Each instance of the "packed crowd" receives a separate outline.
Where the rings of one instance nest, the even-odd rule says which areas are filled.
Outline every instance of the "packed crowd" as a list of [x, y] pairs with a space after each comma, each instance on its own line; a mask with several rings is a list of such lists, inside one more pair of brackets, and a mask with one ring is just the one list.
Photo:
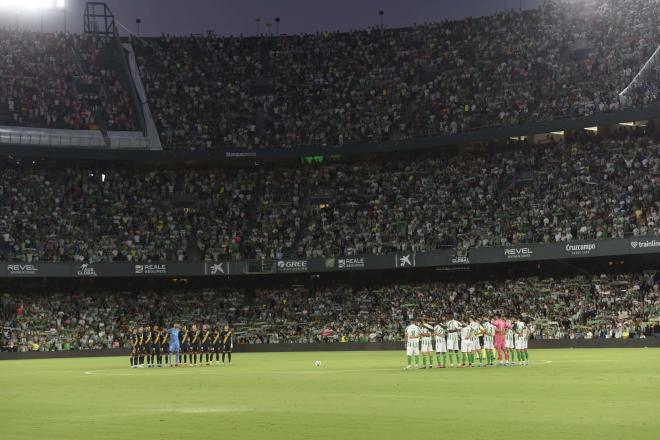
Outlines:
[[[204, 36], [167, 37], [134, 41], [147, 94], [163, 143], [171, 147], [211, 148], [221, 146], [254, 148], [381, 141], [452, 133], [487, 126], [510, 125], [617, 110], [622, 106], [618, 96], [660, 44], [657, 22], [658, 0], [587, 0], [578, 2], [549, 1], [537, 9], [526, 11], [510, 11], [494, 15], [383, 31], [375, 29], [354, 32], [257, 38]], [[644, 105], [658, 101], [657, 86], [633, 88], [627, 98], [628, 105]]]
[[162, 325], [178, 322], [222, 324], [230, 323], [241, 344], [310, 342], [399, 341], [408, 322], [423, 315], [436, 319], [447, 318], [454, 313], [461, 317], [487, 317], [497, 313], [535, 323], [534, 337], [538, 339], [651, 337], [660, 332], [660, 280], [654, 272], [549, 278], [532, 277], [499, 281], [418, 283], [361, 287], [342, 285], [330, 287], [298, 287], [250, 290], [220, 289], [155, 292], [125, 292], [22, 294], [0, 294], [0, 349], [23, 351], [40, 350], [91, 349], [128, 347], [128, 329], [147, 323]]
[[116, 168], [104, 171], [54, 167], [37, 169], [28, 164], [16, 166], [8, 165], [2, 169], [3, 179], [0, 185], [0, 258], [24, 261], [71, 261], [86, 262], [109, 261], [170, 261], [199, 260], [201, 251], [210, 259], [239, 257], [238, 247], [246, 224], [245, 216], [253, 194], [254, 173], [245, 171], [199, 170], [180, 172], [173, 170], [130, 170]]
[[137, 126], [132, 101], [120, 79], [120, 71], [117, 62], [110, 53], [111, 49], [105, 40], [90, 35], [60, 34], [48, 34], [0, 29], [0, 125], [4, 125], [67, 129], [95, 129], [101, 125], [100, 117], [109, 130], [136, 130]]
[[309, 166], [258, 167], [251, 169], [163, 169], [108, 166], [105, 170], [60, 167], [56, 165], [6, 162], [1, 168], [3, 180], [0, 184], [0, 259], [18, 261], [214, 261], [230, 259], [268, 259], [386, 253], [396, 251], [427, 251], [450, 245], [459, 249], [483, 246], [552, 242], [632, 236], [660, 235], [660, 147], [649, 138], [635, 136], [621, 140], [587, 140], [563, 145], [509, 146], [405, 158], [397, 157]]
[[328, 195], [329, 207], [312, 207], [313, 215], [295, 251], [300, 256], [314, 256], [350, 254], [377, 254], [399, 250], [426, 251], [448, 245], [462, 247], [565, 241], [655, 234], [659, 232], [658, 172], [660, 168], [660, 148], [644, 139], [632, 141], [602, 143], [590, 141], [553, 147], [516, 148], [498, 152], [462, 153], [450, 159], [439, 157], [422, 160], [381, 163], [375, 161], [351, 166], [327, 166], [310, 171], [313, 193]]

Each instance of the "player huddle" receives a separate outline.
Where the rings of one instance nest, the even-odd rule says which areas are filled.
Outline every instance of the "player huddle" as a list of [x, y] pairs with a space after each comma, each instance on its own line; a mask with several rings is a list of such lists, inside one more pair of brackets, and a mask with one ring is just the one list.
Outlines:
[[182, 327], [175, 323], [171, 328], [167, 329], [154, 325], [152, 330], [150, 326], [135, 328], [131, 331], [130, 341], [132, 349], [130, 357], [130, 368], [159, 367], [166, 365], [171, 367], [186, 366], [198, 366], [205, 365], [214, 365], [213, 355], [215, 354], [215, 364], [220, 365], [220, 357], [224, 365], [226, 356], [230, 365], [234, 337], [233, 333], [226, 324], [222, 330], [218, 327], [213, 329], [206, 325], [192, 325], [190, 331], [186, 325]]
[[429, 368], [433, 368], [434, 353], [437, 361], [436, 368], [447, 368], [447, 354], [449, 354], [449, 367], [470, 367], [495, 366], [495, 352], [497, 352], [498, 366], [515, 366], [517, 357], [518, 365], [528, 365], [529, 358], [527, 348], [529, 337], [533, 328], [520, 320], [515, 321], [498, 316], [494, 319], [464, 319], [462, 323], [455, 317], [447, 321], [441, 320], [435, 324], [427, 318], [416, 323], [412, 322], [405, 328], [405, 340], [407, 356], [407, 369], [412, 368], [413, 356], [415, 362], [414, 367], [419, 368], [420, 352], [422, 359], [422, 368], [426, 368], [428, 359]]

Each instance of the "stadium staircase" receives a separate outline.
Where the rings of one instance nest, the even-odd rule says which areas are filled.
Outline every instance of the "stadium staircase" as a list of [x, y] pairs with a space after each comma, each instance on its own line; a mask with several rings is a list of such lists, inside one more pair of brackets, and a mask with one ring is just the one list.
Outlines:
[[105, 99], [106, 94], [100, 79], [96, 78], [89, 72], [83, 68], [83, 60], [79, 53], [71, 46], [70, 50], [72, 57], [71, 61], [78, 72], [78, 76], [74, 81], [74, 89], [78, 96], [97, 96], [97, 106], [94, 110], [94, 117], [98, 129], [102, 132], [106, 146], [108, 145], [107, 138], [107, 118], [103, 111], [103, 107], [100, 103]]
[[256, 297], [254, 288], [250, 286], [251, 287], [246, 287], [243, 291], [244, 296], [243, 299], [243, 306], [247, 306], [251, 308], [255, 304], [256, 300]]
[[310, 188], [305, 185], [303, 198], [300, 202], [300, 208], [302, 211], [301, 221], [291, 246], [286, 252], [287, 257], [295, 258], [299, 256], [297, 252], [298, 247], [304, 237], [306, 231], [309, 226], [311, 214]]
[[651, 56], [649, 57], [640, 70], [626, 87], [625, 89], [620, 92], [619, 97], [620, 102], [623, 107], [626, 107], [634, 105], [634, 96], [637, 91], [642, 90], [660, 90], [660, 44]]
[[260, 218], [259, 215], [261, 203], [261, 195], [263, 188], [263, 170], [259, 171], [251, 196], [251, 200], [246, 213], [246, 218], [249, 219], [244, 229], [244, 235], [242, 236], [239, 248], [241, 255], [253, 258], [254, 256], [248, 254], [246, 245], [248, 242], [251, 233], [259, 228], [259, 222]]
[[[204, 210], [203, 202], [197, 194], [188, 192], [185, 187], [183, 175], [184, 171], [179, 169], [176, 173], [174, 188], [174, 193], [168, 202], [172, 209], [189, 209], [193, 213], [202, 213]], [[196, 236], [192, 235], [197, 232], [193, 230], [188, 232], [186, 238], [185, 257], [187, 261], [200, 261], [202, 258], [202, 253], [197, 244]], [[168, 255], [171, 261], [175, 261], [177, 256], [175, 255]]]
[[120, 74], [120, 81], [122, 85], [128, 92], [131, 98], [136, 115], [136, 122], [141, 131], [146, 135], [144, 115], [143, 111], [130, 75], [130, 71], [120, 42], [118, 38], [110, 38], [102, 49], [99, 58], [102, 67], [106, 66], [118, 70]]
[[146, 94], [146, 90], [142, 81], [134, 50], [130, 42], [121, 44], [121, 58], [124, 69], [130, 79], [131, 88], [131, 92], [142, 120], [142, 127], [144, 136], [148, 139], [149, 149], [162, 150], [162, 145], [159, 136], [155, 121], [151, 112]]
[[[131, 97], [134, 110], [137, 116], [134, 121], [141, 131], [146, 135], [144, 115], [138, 99], [136, 91], [133, 85], [129, 70], [120, 42], [118, 38], [106, 38], [99, 52], [97, 59], [100, 68], [119, 72], [119, 79], [124, 89], [128, 91]], [[109, 135], [110, 129], [108, 118], [103, 103], [109, 101], [109, 93], [103, 80], [90, 72], [81, 55], [72, 48], [71, 50], [74, 58], [74, 63], [77, 69], [81, 74], [81, 78], [75, 84], [76, 91], [81, 95], [96, 94], [99, 98], [99, 104], [96, 110], [95, 118], [99, 129], [103, 135], [107, 146], [112, 143]]]

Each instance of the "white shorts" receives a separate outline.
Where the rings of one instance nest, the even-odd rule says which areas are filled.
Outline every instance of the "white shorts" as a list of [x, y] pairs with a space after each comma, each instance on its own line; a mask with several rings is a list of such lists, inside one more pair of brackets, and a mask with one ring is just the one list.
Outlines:
[[524, 341], [522, 337], [515, 337], [515, 349], [517, 350], [521, 350], [523, 349]]
[[525, 350], [528, 348], [528, 341], [527, 339], [523, 339], [522, 342], [522, 349]]
[[458, 351], [460, 348], [458, 339], [455, 339], [447, 338], [447, 350], [452, 351]]
[[491, 350], [494, 349], [494, 342], [492, 338], [491, 339], [487, 338], [484, 338], [484, 346], [483, 348], [487, 350]]
[[443, 353], [447, 352], [447, 343], [445, 338], [443, 337], [436, 337], [435, 340], [435, 348], [437, 353]]
[[407, 356], [418, 356], [420, 352], [419, 347], [419, 341], [408, 341], [406, 350]]
[[472, 340], [468, 339], [469, 340], [461, 340], [461, 352], [464, 353], [469, 353], [473, 351], [473, 345]]
[[432, 340], [429, 336], [429, 338], [422, 338], [421, 343], [421, 353], [433, 353], [433, 349]]
[[514, 343], [513, 338], [509, 339], [510, 338], [505, 338], [505, 348], [510, 349], [516, 348], [515, 347]]
[[473, 351], [482, 349], [481, 348], [481, 344], [480, 346], [479, 338], [474, 338], [472, 341], [473, 347]]

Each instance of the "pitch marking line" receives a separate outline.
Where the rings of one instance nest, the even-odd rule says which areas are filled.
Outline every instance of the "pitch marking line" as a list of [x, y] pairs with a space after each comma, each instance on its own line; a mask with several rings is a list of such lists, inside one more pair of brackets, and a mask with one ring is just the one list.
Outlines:
[[553, 362], [552, 360], [531, 360], [528, 362], [532, 365], [544, 365], [549, 364]]
[[[94, 370], [84, 371], [83, 375], [93, 375], [114, 376], [125, 376], [144, 377], [140, 373], [118, 372], [112, 369], [100, 370]], [[181, 370], [172, 370], [167, 374], [172, 374], [193, 373], [194, 369], [187, 370], [186, 368]]]

